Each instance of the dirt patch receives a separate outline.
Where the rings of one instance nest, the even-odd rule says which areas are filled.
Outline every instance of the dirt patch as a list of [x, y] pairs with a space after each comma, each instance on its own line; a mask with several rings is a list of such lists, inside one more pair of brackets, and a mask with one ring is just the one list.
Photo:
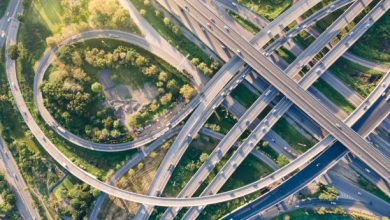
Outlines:
[[111, 71], [110, 69], [106, 69], [101, 71], [99, 78], [99, 80], [103, 87], [105, 96], [106, 97], [105, 106], [114, 109], [116, 115], [127, 128], [130, 129], [127, 125], [127, 120], [128, 116], [132, 114], [141, 110], [145, 106], [151, 103], [158, 95], [156, 87], [146, 82], [141, 88], [133, 88], [128, 85], [115, 84], [112, 78]]

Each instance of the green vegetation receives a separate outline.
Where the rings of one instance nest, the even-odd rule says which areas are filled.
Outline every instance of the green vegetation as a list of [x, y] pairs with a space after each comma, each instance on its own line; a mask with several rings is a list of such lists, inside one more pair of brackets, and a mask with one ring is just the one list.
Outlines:
[[248, 20], [244, 18], [238, 14], [233, 11], [231, 11], [229, 10], [228, 12], [234, 20], [235, 20], [241, 25], [253, 34], [257, 34], [260, 30], [260, 28], [255, 25], [255, 24]]
[[249, 90], [246, 86], [241, 83], [232, 91], [230, 95], [235, 99], [242, 105], [247, 108], [248, 108], [256, 101], [258, 97]]
[[1, 218], [12, 219], [18, 219], [18, 217], [16, 205], [16, 197], [10, 186], [7, 181], [6, 181], [3, 173], [0, 173], [0, 193], [1, 191], [0, 198], [0, 216]]
[[0, 2], [0, 17], [2, 17], [6, 12], [7, 7], [10, 0], [3, 0], [1, 1]]
[[296, 57], [292, 52], [288, 50], [284, 47], [280, 47], [277, 51], [277, 54], [281, 56], [288, 64], [291, 64], [296, 58]]
[[384, 74], [380, 72], [372, 69], [367, 68], [356, 63], [354, 63], [344, 58], [340, 58], [330, 69], [332, 73], [345, 82], [349, 86], [355, 90], [364, 97], [368, 96], [376, 86], [380, 79]]
[[[102, 103], [104, 98], [101, 92], [93, 92], [92, 86], [96, 87], [96, 79], [92, 76], [84, 71], [81, 66], [68, 65], [59, 63], [53, 67], [48, 80], [42, 83], [41, 88], [43, 94], [45, 105], [56, 120], [71, 132], [96, 142], [102, 142], [111, 143], [129, 139], [126, 131], [114, 114], [113, 110], [108, 108], [103, 107]], [[77, 53], [76, 51], [68, 51], [72, 54]]]
[[59, 49], [57, 56], [61, 62], [55, 65], [47, 81], [44, 82], [41, 88], [45, 99], [45, 104], [56, 119], [71, 131], [94, 141], [105, 142], [115, 142], [128, 140], [126, 133], [120, 123], [115, 117], [111, 109], [103, 108], [102, 102], [104, 98], [100, 92], [93, 92], [94, 87], [101, 92], [101, 84], [97, 83], [99, 72], [105, 69], [114, 69], [112, 79], [120, 84], [128, 83], [136, 89], [143, 86], [146, 82], [155, 84], [158, 89], [159, 97], [140, 111], [130, 116], [129, 123], [132, 127], [138, 128], [153, 120], [156, 115], [161, 113], [172, 107], [182, 96], [188, 102], [196, 91], [188, 84], [188, 80], [174, 68], [161, 59], [146, 51], [133, 45], [127, 44], [113, 40], [104, 40], [102, 46], [96, 46], [101, 40], [95, 40], [70, 46], [64, 46]]
[[131, 0], [135, 7], [139, 10], [141, 15], [148, 21], [155, 30], [171, 44], [178, 49], [181, 53], [185, 55], [189, 55], [188, 59], [192, 60], [195, 66], [196, 66], [208, 76], [212, 76], [219, 68], [218, 62], [214, 61], [195, 44], [191, 40], [187, 39], [185, 35], [181, 32], [180, 28], [168, 17], [164, 17], [164, 13], [158, 9], [156, 9], [150, 1], [138, 0]]
[[205, 125], [205, 127], [220, 133], [227, 134], [229, 130], [233, 127], [237, 120], [236, 121], [235, 117], [224, 108], [220, 107], [218, 107], [211, 116]]
[[272, 129], [288, 143], [298, 151], [302, 153], [306, 151], [312, 146], [315, 144], [310, 140], [305, 137], [290, 124], [288, 122], [285, 118], [281, 117], [279, 120], [273, 127]]
[[270, 146], [268, 141], [263, 141], [255, 148], [261, 151], [270, 158], [275, 161], [278, 166], [281, 167], [282, 167], [289, 163], [289, 161], [287, 157], [282, 154], [280, 154], [277, 152]]
[[331, 101], [342, 109], [349, 114], [352, 113], [355, 108], [346, 98], [339, 93], [331, 86], [323, 80], [320, 77], [314, 84], [315, 87]]
[[17, 60], [19, 57], [20, 53], [19, 46], [17, 45], [11, 45], [8, 50], [8, 56], [13, 60]]
[[318, 192], [315, 194], [317, 194], [319, 199], [322, 200], [333, 201], [340, 195], [334, 186], [325, 185], [321, 183], [320, 182]]
[[386, 195], [386, 194], [373, 184], [364, 178], [365, 177], [359, 176], [358, 181], [358, 185], [363, 189], [373, 194], [387, 202], [390, 202], [390, 197]]
[[[233, 174], [228, 180], [219, 192], [224, 192], [230, 190], [240, 187], [255, 181], [267, 175], [273, 170], [255, 157], [250, 154], [240, 165]], [[219, 219], [223, 216], [249, 201], [254, 199], [260, 196], [263, 192], [262, 190], [239, 199], [235, 199], [228, 202], [206, 206], [206, 207], [201, 213], [199, 217], [201, 219]]]
[[[84, 149], [74, 145], [62, 139], [52, 131], [50, 127], [46, 125], [37, 113], [37, 111], [33, 104], [33, 85], [35, 72], [33, 68], [36, 62], [41, 56], [47, 45], [45, 39], [55, 33], [49, 28], [49, 24], [60, 27], [65, 24], [54, 17], [50, 17], [46, 16], [51, 13], [63, 16], [62, 11], [67, 11], [71, 9], [62, 7], [57, 0], [47, 1], [49, 3], [44, 5], [42, 1], [33, 0], [29, 3], [25, 4], [25, 18], [20, 28], [18, 41], [20, 42], [21, 54], [17, 64], [17, 71], [19, 84], [25, 100], [36, 121], [47, 136], [56, 146], [63, 153], [72, 161], [87, 171], [101, 179], [106, 179], [109, 171], [114, 168], [116, 169], [130, 157], [133, 151], [111, 154], [108, 158], [106, 153], [97, 152]], [[23, 122], [18, 125], [24, 129], [20, 132], [23, 133], [27, 130]], [[53, 5], [59, 6], [55, 11], [51, 6]], [[13, 138], [18, 140], [19, 136]], [[21, 120], [18, 114], [15, 115]], [[12, 143], [12, 140], [7, 143]]]
[[369, 216], [364, 215], [360, 213], [350, 212], [352, 213], [347, 213], [344, 209], [340, 208], [333, 208], [331, 209], [322, 207], [318, 209], [298, 209], [271, 219], [274, 220], [284, 220], [289, 219], [312, 220], [359, 220], [376, 219], [375, 217]]
[[354, 44], [350, 50], [352, 53], [379, 63], [390, 65], [390, 13], [388, 12], [381, 17], [378, 22], [377, 22], [363, 35], [361, 39]]
[[256, 13], [270, 20], [274, 19], [278, 16], [284, 11], [292, 5], [293, 1], [291, 0], [236, 0]]
[[54, 195], [56, 198], [56, 205], [58, 209], [59, 214], [65, 216], [70, 216], [74, 219], [82, 219], [88, 217], [88, 211], [92, 206], [95, 199], [100, 193], [98, 190], [92, 188], [88, 185], [82, 182], [71, 176], [66, 176], [61, 182], [54, 190]]
[[175, 196], [179, 193], [181, 189], [183, 189], [186, 184], [192, 176], [199, 168], [202, 164], [201, 160], [205, 156], [201, 155], [205, 153], [210, 154], [212, 150], [217, 144], [217, 143], [214, 139], [201, 135], [197, 137], [190, 145], [178, 164], [174, 170], [172, 176], [169, 181], [164, 191], [164, 195], [169, 196]]

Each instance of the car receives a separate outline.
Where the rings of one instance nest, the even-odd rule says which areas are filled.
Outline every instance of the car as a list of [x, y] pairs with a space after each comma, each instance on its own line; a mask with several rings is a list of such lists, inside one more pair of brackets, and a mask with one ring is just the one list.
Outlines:
[[2, 31], [1, 36], [3, 39], [5, 37], [5, 33], [6, 32]]
[[367, 173], [371, 173], [371, 171], [367, 168], [365, 168], [365, 170]]
[[357, 193], [358, 195], [362, 195], [362, 194], [359, 190]]
[[241, 52], [238, 48], [236, 51], [237, 51], [237, 54], [241, 54]]
[[212, 18], [210, 18], [210, 21], [214, 23], [215, 23], [215, 20]]
[[230, 30], [228, 26], [224, 25], [224, 29], [229, 32]]

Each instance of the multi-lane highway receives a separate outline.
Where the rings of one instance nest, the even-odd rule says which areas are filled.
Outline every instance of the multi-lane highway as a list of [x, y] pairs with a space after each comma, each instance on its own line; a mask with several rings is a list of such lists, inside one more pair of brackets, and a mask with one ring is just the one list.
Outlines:
[[[189, 119], [168, 152], [167, 155], [162, 162], [152, 183], [149, 192], [152, 195], [158, 194], [165, 186], [168, 181], [171, 174], [170, 171], [178, 162], [188, 146], [191, 136], [196, 134], [199, 131], [202, 124], [197, 122], [201, 120], [205, 121], [210, 116], [210, 110], [207, 115], [205, 112], [206, 107], [213, 108], [216, 102], [214, 100], [212, 104], [204, 105], [197, 109], [195, 111]], [[278, 25], [285, 22], [287, 25], [291, 18], [296, 18], [316, 4], [315, 1], [302, 1], [301, 3], [287, 11], [274, 22], [261, 31], [252, 41], [260, 48], [266, 44], [266, 38], [271, 39], [267, 33], [271, 33], [276, 34], [282, 31]], [[143, 205], [140, 208], [137, 214], [137, 218], [149, 215], [153, 207], [147, 207]], [[235, 57], [226, 64], [220, 71], [226, 71], [224, 68], [225, 66], [235, 64], [236, 69], [243, 64]], [[224, 95], [226, 91], [222, 92], [217, 92], [212, 94], [211, 98], [220, 99], [217, 95], [219, 94]], [[219, 82], [216, 85], [221, 87], [223, 82]], [[226, 72], [225, 75], [230, 74], [230, 72]], [[222, 91], [220, 87], [218, 91]], [[299, 12], [297, 13], [298, 8]], [[228, 90], [229, 86], [227, 86]]]
[[[338, 142], [336, 143], [303, 169], [274, 189], [254, 201], [249, 203], [227, 215], [224, 219], [250, 219], [273, 205], [278, 203], [288, 196], [293, 194], [301, 189], [309, 183], [314, 178], [322, 174], [336, 164], [338, 160], [348, 153], [348, 150]], [[388, 116], [381, 114], [381, 110], [388, 109], [390, 108], [390, 103], [386, 101], [386, 97], [382, 96], [379, 94], [377, 98], [369, 110], [365, 112], [365, 116], [358, 120], [353, 127], [364, 137], [366, 137], [373, 131], [370, 129], [366, 130], [359, 126], [361, 121], [365, 121], [373, 127], [376, 127]], [[381, 84], [379, 87], [377, 91], [380, 91]], [[371, 111], [378, 112], [373, 114]], [[388, 72], [387, 77], [390, 76]]]
[[4, 141], [0, 136], [0, 169], [7, 173], [6, 174], [7, 180], [12, 186], [17, 198], [16, 205], [18, 209], [20, 214], [23, 218], [27, 220], [38, 219], [40, 215], [38, 209], [33, 205], [34, 201], [28, 189], [28, 187], [19, 170], [16, 162], [12, 154], [8, 149]]
[[[116, 196], [120, 198], [145, 204], [149, 204], [165, 206], [176, 206], [199, 205], [203, 205], [225, 201], [242, 196], [246, 193], [250, 192], [250, 190], [233, 195], [228, 192], [224, 194], [220, 194], [215, 196], [210, 196], [199, 198], [185, 198], [181, 199], [171, 198], [164, 198], [152, 197], [124, 191], [109, 185], [98, 180], [81, 169], [79, 168], [70, 161], [53, 145], [51, 141], [46, 138], [42, 131], [36, 123], [30, 113], [24, 101], [17, 82], [15, 62], [11, 60], [7, 57], [6, 63], [8, 80], [12, 86], [12, 93], [15, 99], [16, 106], [22, 114], [23, 118], [35, 137], [39, 142], [55, 160], [71, 173], [82, 180], [108, 194]], [[202, 94], [202, 100], [206, 101], [199, 106], [203, 106], [207, 109], [212, 108], [211, 101], [213, 101], [212, 97], [219, 93], [224, 85], [227, 84], [233, 85], [239, 76], [235, 76], [236, 70], [227, 74], [221, 74], [216, 76], [223, 76], [223, 79], [217, 78], [216, 82], [221, 82], [220, 86], [213, 85], [210, 92]], [[19, 25], [18, 21], [11, 21], [11, 28], [8, 29], [8, 38], [6, 48], [16, 43], [17, 30]], [[236, 57], [234, 61], [240, 64], [235, 67], [237, 71], [242, 64]], [[222, 72], [234, 65], [231, 64], [225, 67]], [[229, 79], [235, 79], [232, 81]]]
[[[202, 3], [197, 1], [191, 2], [178, 0], [177, 3], [184, 8], [189, 8], [189, 15], [197, 18], [200, 23], [204, 23], [211, 22], [213, 30], [212, 33], [216, 36], [230, 48], [231, 48], [250, 66], [259, 73], [279, 91], [282, 93], [296, 105], [303, 110], [319, 124], [323, 127], [339, 141], [350, 149], [353, 153], [357, 155], [366, 163], [372, 167], [386, 179], [390, 179], [390, 164], [387, 163], [387, 159], [362, 138], [355, 132], [347, 126], [338, 118], [331, 113], [316, 99], [302, 88], [269, 60], [246, 41], [237, 33], [233, 31], [228, 31], [224, 28], [225, 24], [218, 18]], [[385, 1], [381, 6], [382, 10], [386, 10], [389, 2]], [[367, 5], [359, 0], [360, 4], [355, 5], [355, 8]], [[351, 22], [350, 17], [344, 17], [346, 22]], [[317, 51], [310, 51], [312, 53]]]
[[[254, 131], [247, 139], [246, 144], [244, 142], [222, 169], [217, 177], [213, 181], [205, 190], [202, 194], [210, 194], [210, 192], [218, 192], [225, 182], [234, 171], [236, 167], [238, 167], [245, 157], [246, 152], [250, 151], [255, 146], [250, 144], [252, 136], [256, 137], [256, 139], [261, 139], [264, 135], [263, 128], [262, 126], [266, 125], [271, 127], [284, 113], [292, 104], [290, 100], [284, 99], [273, 109], [276, 109], [266, 116], [262, 123], [264, 125], [259, 125]], [[352, 43], [349, 36], [334, 47], [334, 48], [321, 62], [322, 71], [317, 72], [317, 65], [308, 73], [305, 76], [300, 83], [303, 87], [307, 89], [314, 81], [320, 77], [323, 72], [336, 61], [341, 54], [340, 51], [345, 52], [351, 44], [346, 47], [345, 42]], [[366, 23], [362, 22], [357, 26], [363, 31], [358, 34], [361, 36], [367, 28], [365, 28]], [[200, 180], [195, 179], [194, 182], [191, 182], [187, 185], [192, 186]], [[369, 16], [365, 18], [368, 20], [373, 17]], [[354, 36], [354, 40], [358, 39], [359, 36]], [[376, 10], [370, 13], [374, 13]], [[317, 43], [313, 43], [314, 46]]]
[[[254, 114], [254, 117], [247, 117], [244, 115], [229, 132], [212, 153], [209, 158], [192, 178], [179, 195], [179, 197], [187, 196], [191, 196], [201, 184], [218, 162], [226, 153], [232, 145], [246, 128], [245, 124], [250, 124], [253, 120], [264, 108], [258, 107], [258, 102], [272, 96], [270, 93], [268, 96], [261, 96], [246, 113], [248, 115]], [[342, 48], [345, 52], [346, 48], [343, 42], [334, 48], [333, 53], [329, 54], [321, 63], [323, 68], [321, 72], [313, 71], [317, 68], [313, 68], [305, 77], [301, 84], [306, 89], [313, 84], [315, 80], [319, 78], [324, 71], [343, 53], [335, 53]], [[247, 145], [248, 150], [244, 150], [245, 147], [242, 146], [237, 150], [235, 154], [239, 155], [240, 160], [237, 159], [229, 160], [225, 166], [232, 164], [230, 172], [225, 169], [220, 173], [224, 178], [216, 177], [221, 181], [218, 188], [206, 190], [203, 194], [210, 194], [210, 192], [218, 192], [219, 189], [228, 178], [245, 158], [242, 154], [242, 152], [250, 152], [255, 146], [250, 140]], [[292, 104], [289, 100], [283, 99], [274, 109], [270, 115], [279, 119], [289, 108]], [[292, 63], [288, 70], [293, 70], [295, 65], [301, 65], [304, 61], [309, 62], [307, 54], [303, 53], [296, 59], [301, 62]], [[319, 41], [314, 42], [310, 47], [317, 48], [321, 48], [327, 43], [319, 38]], [[326, 32], [322, 33], [330, 39], [338, 33], [331, 28], [329, 28]], [[263, 125], [266, 121], [266, 126], [271, 127], [277, 121], [267, 116], [263, 121]], [[258, 133], [254, 132], [248, 139], [254, 136], [260, 141], [267, 132]], [[171, 209], [166, 212], [165, 218], [167, 218], [169, 212], [172, 218], [175, 212], [176, 214], [179, 209]], [[264, 127], [259, 125], [255, 131], [262, 131]], [[342, 21], [338, 20], [333, 25], [335, 26]], [[339, 27], [339, 31], [347, 25], [345, 23], [344, 26]], [[293, 71], [291, 71], [286, 74], [291, 75]], [[267, 101], [263, 104], [267, 105]], [[309, 78], [312, 80], [307, 80]]]
[[[143, 146], [155, 140], [183, 121], [199, 104], [202, 95], [195, 96], [190, 103], [184, 107], [182, 111], [168, 122], [169, 126], [163, 127], [153, 131], [144, 136], [140, 137], [133, 141], [121, 143], [109, 144], [92, 142], [76, 135], [67, 130], [57, 122], [46, 108], [44, 104], [44, 100], [40, 89], [39, 88], [44, 78], [45, 73], [55, 57], [58, 47], [55, 47], [46, 52], [39, 62], [34, 79], [34, 100], [40, 114], [47, 124], [60, 135], [67, 140], [79, 146], [92, 150], [108, 152], [114, 152], [123, 151]], [[160, 45], [157, 45], [152, 42], [148, 42], [145, 38], [126, 32], [114, 30], [92, 30], [75, 35], [68, 38], [61, 42], [60, 45], [72, 44], [86, 40], [100, 38], [109, 38], [116, 39], [136, 45], [160, 56], [168, 59], [171, 55], [166, 52]], [[203, 88], [206, 89], [211, 85], [209, 84]]]

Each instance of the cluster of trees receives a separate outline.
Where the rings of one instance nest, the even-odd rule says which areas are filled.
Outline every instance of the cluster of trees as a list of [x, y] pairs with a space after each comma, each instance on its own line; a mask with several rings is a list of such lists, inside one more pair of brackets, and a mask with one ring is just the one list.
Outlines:
[[92, 28], [96, 29], [103, 28], [107, 28], [129, 30], [132, 32], [139, 33], [138, 29], [132, 20], [127, 10], [120, 5], [117, 0], [82, 0], [78, 1], [70, 0], [61, 0], [61, 3], [63, 11], [63, 20], [66, 25], [61, 29], [60, 33], [47, 38], [46, 41], [50, 46], [56, 45], [60, 40], [75, 34], [81, 31]]
[[10, 186], [5, 179], [3, 173], [0, 173], [0, 190], [2, 202], [1, 200], [0, 205], [0, 217], [3, 218], [8, 218], [12, 216], [16, 210], [16, 197], [12, 190]]
[[325, 185], [321, 183], [319, 185], [318, 198], [322, 200], [332, 201], [336, 199], [339, 194], [337, 190], [334, 186]]
[[[28, 145], [24, 142], [18, 141], [13, 141], [10, 146], [11, 148], [15, 149], [16, 155], [14, 155], [18, 162], [19, 168], [23, 174], [29, 174], [31, 175], [24, 176], [25, 180], [30, 184], [37, 182], [46, 180], [46, 176], [49, 166], [45, 158], [40, 154], [36, 153], [30, 149]], [[31, 132], [26, 136], [31, 138]]]
[[[193, 64], [206, 75], [210, 77], [219, 69], [220, 65], [218, 61], [216, 60], [211, 61], [209, 66], [204, 59], [202, 61], [196, 57], [202, 51], [196, 51], [200, 49], [198, 48], [193, 50], [189, 50], [190, 45], [185, 41], [189, 41], [188, 40], [181, 31], [178, 25], [173, 22], [169, 17], [164, 16], [164, 13], [157, 9], [156, 9], [151, 5], [150, 0], [144, 0], [143, 3], [144, 7], [140, 10], [140, 14], [145, 17], [147, 14], [151, 15], [159, 21], [153, 21], [152, 24], [153, 26], [154, 22], [159, 22], [160, 24], [159, 26], [163, 25], [168, 28], [159, 33], [164, 37], [173, 45], [177, 48], [184, 54], [188, 53], [191, 55]], [[196, 45], [191, 42], [193, 46], [197, 47]], [[162, 28], [156, 28], [158, 30]]]
[[[90, 15], [88, 20], [90, 25], [94, 28], [100, 28], [104, 27], [126, 29], [133, 28], [134, 25], [131, 20], [129, 13], [121, 6], [119, 4], [117, 0], [89, 0], [88, 8]], [[75, 1], [71, 0], [67, 0], [70, 1]]]
[[91, 140], [102, 142], [114, 142], [127, 137], [126, 132], [119, 120], [117, 120], [112, 109], [103, 107], [102, 103], [104, 99], [102, 92], [102, 86], [97, 82], [93, 80], [91, 76], [82, 69], [82, 62], [80, 53], [69, 47], [59, 50], [58, 58], [64, 63], [59, 62], [56, 64], [55, 69], [50, 75], [48, 80], [43, 82], [41, 88], [45, 101], [45, 105], [54, 117], [58, 121], [71, 131], [79, 135], [86, 137]]
[[196, 91], [193, 87], [188, 84], [184, 84], [184, 81], [158, 65], [154, 60], [143, 55], [133, 48], [119, 46], [112, 52], [107, 52], [101, 49], [93, 48], [85, 51], [85, 61], [89, 64], [96, 68], [102, 69], [107, 68], [121, 68], [138, 69], [143, 74], [144, 78], [148, 81], [154, 82], [158, 89], [159, 95], [158, 99], [155, 100], [140, 112], [135, 113], [131, 115], [128, 122], [130, 126], [138, 128], [145, 124], [147, 122], [153, 119], [153, 117], [163, 109], [165, 109], [180, 98], [184, 98], [187, 102], [192, 98]]
[[67, 216], [71, 216], [74, 220], [85, 219], [88, 213], [86, 212], [89, 210], [95, 199], [101, 193], [97, 189], [91, 188], [88, 184], [82, 183], [84, 184], [68, 184], [67, 187], [63, 187], [61, 193], [61, 198], [68, 203], [65, 207], [63, 204], [64, 203], [58, 204], [59, 211], [61, 215]]
[[209, 67], [205, 62], [201, 62], [199, 58], [192, 58], [191, 61], [191, 63], [204, 73], [206, 76], [211, 77], [212, 77], [215, 72], [220, 68], [220, 65], [218, 61], [217, 60], [213, 60]]

